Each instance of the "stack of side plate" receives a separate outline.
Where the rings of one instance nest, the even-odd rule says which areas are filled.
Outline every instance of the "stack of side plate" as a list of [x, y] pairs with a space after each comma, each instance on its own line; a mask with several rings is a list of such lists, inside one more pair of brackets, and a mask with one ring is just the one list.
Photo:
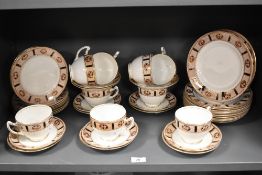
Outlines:
[[[57, 97], [55, 101], [45, 104], [51, 107], [53, 111], [53, 114], [56, 114], [60, 112], [66, 108], [68, 106], [69, 102], [69, 93], [68, 89], [65, 89], [59, 97]], [[26, 103], [21, 100], [15, 95], [13, 95], [12, 101], [12, 105], [15, 112], [16, 112], [21, 109], [31, 104]]]
[[187, 84], [184, 91], [183, 96], [183, 102], [185, 106], [192, 105], [194, 105], [202, 107], [206, 107], [210, 106], [212, 110], [213, 116], [213, 122], [220, 123], [226, 123], [233, 122], [240, 119], [246, 115], [249, 110], [251, 106], [253, 94], [251, 89], [246, 90], [241, 96], [234, 100], [224, 103], [220, 103], [209, 101], [204, 98], [197, 93], [191, 85], [192, 84]]

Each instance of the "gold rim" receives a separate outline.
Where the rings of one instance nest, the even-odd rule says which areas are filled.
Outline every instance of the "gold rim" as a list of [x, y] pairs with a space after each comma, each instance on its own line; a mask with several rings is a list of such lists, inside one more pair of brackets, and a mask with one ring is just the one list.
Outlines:
[[66, 130], [66, 126], [65, 124], [60, 118], [54, 117], [52, 121], [52, 122], [57, 129], [57, 136], [48, 144], [43, 145], [38, 147], [30, 148], [29, 147], [27, 148], [19, 142], [18, 136], [11, 133], [10, 132], [7, 138], [7, 142], [11, 149], [21, 152], [37, 152], [42, 151], [54, 146], [55, 145], [59, 142], [61, 141], [62, 137], [63, 137]]
[[168, 106], [167, 106], [160, 110], [156, 110], [158, 111], [151, 109], [153, 110], [149, 110], [143, 109], [136, 104], [137, 100], [140, 98], [139, 95], [138, 91], [137, 91], [133, 93], [129, 96], [129, 105], [136, 110], [141, 111], [139, 112], [150, 113], [160, 113], [168, 111], [172, 109], [176, 106], [177, 101], [176, 96], [169, 92], [167, 92], [166, 99], [169, 103]]
[[[138, 126], [135, 121], [135, 123], [133, 127], [128, 131], [130, 131], [130, 135], [128, 139], [124, 142], [121, 144], [117, 146], [105, 148], [98, 145], [93, 142], [91, 137], [91, 133], [93, 130], [91, 126], [90, 127], [90, 122], [89, 122], [80, 130], [79, 134], [79, 138], [82, 143], [88, 147], [99, 150], [106, 151], [114, 150], [122, 148], [127, 146], [132, 143], [137, 136], [139, 130]], [[85, 131], [86, 131], [86, 134], [82, 133]], [[83, 135], [86, 135], [84, 139]], [[85, 128], [89, 127], [88, 128], [88, 129]]]

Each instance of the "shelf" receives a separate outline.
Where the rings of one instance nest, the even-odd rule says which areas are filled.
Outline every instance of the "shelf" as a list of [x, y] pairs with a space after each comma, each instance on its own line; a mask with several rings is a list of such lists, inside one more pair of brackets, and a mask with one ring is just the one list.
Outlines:
[[[262, 118], [254, 112], [251, 112], [241, 120], [233, 124], [219, 125], [223, 134], [223, 139], [221, 144], [217, 150], [208, 154], [195, 156], [187, 155], [176, 152], [172, 150], [163, 143], [161, 137], [161, 132], [165, 125], [173, 119], [174, 110], [161, 114], [145, 114], [134, 110], [129, 107], [126, 102], [129, 93], [125, 92], [124, 99], [124, 105], [127, 109], [129, 115], [134, 116], [139, 126], [140, 131], [137, 138], [128, 147], [115, 151], [104, 152], [94, 150], [83, 145], [80, 141], [78, 137], [79, 130], [89, 121], [88, 116], [74, 111], [72, 107], [67, 108], [65, 111], [58, 115], [66, 122], [67, 130], [63, 139], [59, 144], [52, 148], [43, 152], [31, 154], [20, 153], [12, 150], [6, 144], [7, 129], [4, 127], [0, 132], [0, 171], [37, 171], [60, 172], [79, 172], [92, 171], [137, 172], [141, 171], [152, 172], [158, 172], [173, 171], [177, 172], [186, 171], [235, 171], [262, 170], [262, 131], [261, 133]], [[140, 157], [146, 157], [148, 162], [140, 164], [134, 164], [130, 163], [131, 156]]]
[[32, 9], [55, 8], [72, 8], [95, 7], [131, 7], [154, 6], [192, 6], [213, 5], [261, 5], [262, 1], [260, 0], [218, 0], [214, 1], [206, 0], [130, 0], [75, 0], [22, 0], [0, 0], [0, 9]]

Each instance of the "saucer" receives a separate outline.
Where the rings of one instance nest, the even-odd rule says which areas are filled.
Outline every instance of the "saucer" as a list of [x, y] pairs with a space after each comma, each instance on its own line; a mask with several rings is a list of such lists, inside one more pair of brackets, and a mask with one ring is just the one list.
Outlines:
[[203, 139], [201, 142], [194, 144], [189, 144], [184, 142], [178, 134], [176, 128], [174, 124], [174, 120], [173, 122], [168, 123], [164, 129], [162, 133], [162, 138], [165, 144], [172, 149], [182, 153], [189, 154], [202, 154], [210, 152], [216, 149], [219, 145], [222, 139], [222, 134], [219, 128], [213, 124], [212, 125], [213, 127], [209, 132]]
[[45, 139], [42, 141], [38, 142], [34, 142], [23, 136], [13, 135], [15, 134], [9, 133], [9, 134], [7, 138], [7, 142], [10, 147], [14, 150], [21, 152], [36, 152], [40, 151], [45, 150], [57, 144], [62, 138], [66, 130], [66, 126], [65, 123], [59, 118], [55, 117], [51, 120], [50, 131], [50, 132], [46, 139]]
[[151, 107], [146, 106], [142, 101], [139, 96], [139, 93], [137, 91], [133, 93], [129, 96], [129, 102], [130, 106], [139, 111], [147, 113], [159, 113], [167, 111], [173, 109], [176, 105], [177, 100], [175, 96], [175, 95], [171, 94], [173, 93], [167, 92], [167, 94], [165, 100], [158, 106], [153, 108]]
[[13, 63], [10, 72], [10, 79], [12, 87], [16, 95], [23, 101], [29, 104], [47, 104], [51, 100], [58, 97], [62, 93], [66, 86], [68, 79], [68, 74], [67, 65], [65, 60], [62, 55], [55, 50], [51, 48], [45, 47], [32, 47], [25, 50], [20, 54], [16, 58]]
[[174, 85], [178, 83], [179, 79], [179, 76], [176, 74], [175, 74], [172, 80], [167, 83], [160, 86], [159, 85], [149, 84], [151, 85], [139, 83], [135, 81], [136, 80], [130, 78], [130, 80], [129, 78], [130, 82], [139, 87], [147, 88], [151, 88], [149, 87], [153, 88], [157, 87], [157, 88], [161, 87], [162, 88], [167, 88]]
[[121, 75], [122, 74], [118, 73], [112, 82], [109, 83], [104, 85], [83, 85], [78, 83], [73, 80], [71, 80], [71, 82], [74, 86], [79, 88], [82, 89], [95, 88], [99, 88], [97, 89], [101, 88], [112, 87], [116, 85], [120, 82], [121, 76]]
[[135, 124], [130, 130], [126, 129], [124, 133], [120, 133], [122, 134], [116, 139], [112, 141], [108, 141], [101, 139], [103, 138], [96, 137], [93, 133], [93, 129], [90, 122], [89, 122], [80, 130], [79, 137], [82, 143], [89, 147], [99, 150], [113, 150], [121, 148], [126, 146], [130, 144], [136, 137], [138, 133], [138, 127], [136, 123]]
[[[88, 103], [85, 99], [83, 95], [81, 93], [79, 94], [75, 97], [75, 98], [73, 102], [73, 106], [77, 111], [82, 113], [89, 114], [91, 109], [93, 108], [92, 106], [88, 104]], [[114, 98], [109, 100], [107, 103], [111, 103], [120, 104], [121, 100], [121, 95], [119, 94]]]

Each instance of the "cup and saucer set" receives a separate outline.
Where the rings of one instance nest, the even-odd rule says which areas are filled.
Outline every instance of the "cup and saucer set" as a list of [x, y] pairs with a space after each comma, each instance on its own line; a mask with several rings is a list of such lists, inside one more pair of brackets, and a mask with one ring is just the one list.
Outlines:
[[37, 105], [32, 105], [25, 107], [17, 112], [15, 116], [15, 122], [7, 121], [7, 127], [10, 132], [7, 137], [7, 142], [11, 149], [21, 152], [36, 152], [40, 151], [45, 150], [55, 145], [60, 142], [66, 130], [66, 126], [64, 122], [60, 118], [53, 116], [52, 108], [46, 105], [36, 104]]
[[[100, 104], [108, 103], [119, 104], [121, 101], [121, 96], [118, 88], [116, 85], [120, 82], [121, 76], [118, 71], [118, 65], [115, 59], [116, 59], [119, 54], [118, 50], [113, 56], [107, 53], [103, 52], [99, 52], [92, 55], [88, 53], [91, 47], [87, 46], [84, 46], [77, 51], [76, 57], [73, 63], [69, 67], [71, 83], [82, 91], [81, 93], [76, 96], [73, 102], [73, 107], [78, 111], [82, 113], [89, 114], [91, 109], [96, 106]], [[83, 56], [80, 56], [81, 52], [84, 52]]]
[[147, 113], [159, 113], [167, 111], [173, 109], [175, 106], [177, 101], [175, 95], [170, 92], [168, 92], [168, 88], [174, 85], [178, 82], [179, 78], [176, 72], [176, 65], [174, 61], [166, 53], [164, 47], [161, 47], [161, 53], [153, 55], [154, 54], [145, 55], [135, 58], [132, 62], [128, 64], [128, 69], [129, 79], [132, 83], [138, 87], [138, 91], [132, 93], [129, 97], [129, 103], [131, 107], [139, 111]]
[[60, 112], [68, 106], [69, 102], [69, 94], [68, 90], [66, 86], [68, 79], [68, 73], [67, 64], [65, 60], [62, 55], [55, 50], [51, 48], [45, 47], [32, 47], [25, 50], [17, 56], [12, 65], [10, 72], [10, 79], [12, 87], [15, 93], [12, 99], [12, 105], [15, 112], [29, 105], [36, 104], [44, 104], [49, 106], [53, 109], [53, 113], [55, 114]]
[[190, 82], [190, 83], [186, 85], [183, 97], [184, 105], [195, 105], [203, 107], [211, 106], [213, 117], [213, 122], [220, 123], [227, 123], [237, 121], [246, 115], [251, 106], [253, 95], [250, 85], [254, 78], [256, 70], [256, 58], [254, 50], [249, 41], [241, 34], [235, 31], [222, 29], [222, 30], [213, 31], [203, 35], [195, 42], [189, 52], [187, 62], [187, 72]]
[[79, 137], [82, 143], [88, 147], [98, 150], [103, 150], [103, 151], [119, 149], [128, 145], [133, 142], [137, 135], [139, 129], [133, 117], [127, 117], [127, 113], [125, 108], [118, 104], [112, 104], [108, 103], [104, 104], [98, 105], [91, 109], [90, 114], [90, 121], [80, 130]]
[[222, 134], [219, 128], [215, 125], [211, 123], [213, 115], [210, 110], [212, 108], [204, 108], [196, 106], [186, 106], [178, 109], [175, 113], [175, 120], [167, 124], [162, 132], [162, 138], [165, 144], [172, 149], [181, 153], [190, 154], [202, 154], [210, 152], [214, 150], [219, 146], [222, 139]]

